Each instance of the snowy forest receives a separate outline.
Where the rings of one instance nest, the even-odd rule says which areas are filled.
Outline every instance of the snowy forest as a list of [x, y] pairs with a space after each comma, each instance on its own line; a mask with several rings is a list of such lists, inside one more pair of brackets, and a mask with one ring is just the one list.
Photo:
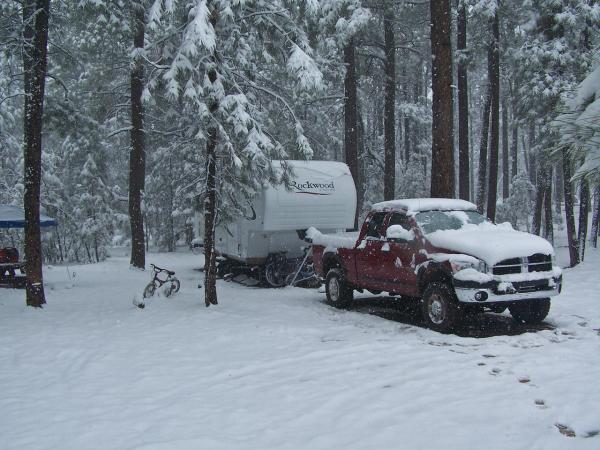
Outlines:
[[600, 0], [0, 0], [0, 450], [366, 449], [600, 450], [600, 48]]
[[[241, 205], [265, 183], [286, 183], [286, 177], [272, 171], [271, 160], [311, 159], [347, 162], [356, 184], [358, 197], [357, 223], [375, 201], [414, 197], [454, 197], [473, 201], [488, 218], [543, 236], [552, 242], [554, 225], [567, 228], [571, 267], [584, 258], [586, 244], [597, 245], [600, 198], [600, 41], [600, 4], [594, 0], [412, 0], [5, 0], [0, 3], [0, 203], [22, 205], [33, 214], [37, 207], [58, 220], [59, 227], [45, 234], [38, 251], [39, 231], [25, 230], [29, 262], [37, 256], [47, 263], [103, 261], [110, 245], [131, 244], [131, 265], [144, 268], [147, 246], [174, 252], [176, 244], [201, 238], [210, 250], [212, 236], [193, 236], [189, 229], [192, 213], [203, 205], [207, 229], [240, 213]], [[24, 233], [4, 230], [0, 244], [16, 244]], [[588, 215], [592, 221], [592, 236], [587, 236]], [[575, 205], [580, 216], [575, 226]]]

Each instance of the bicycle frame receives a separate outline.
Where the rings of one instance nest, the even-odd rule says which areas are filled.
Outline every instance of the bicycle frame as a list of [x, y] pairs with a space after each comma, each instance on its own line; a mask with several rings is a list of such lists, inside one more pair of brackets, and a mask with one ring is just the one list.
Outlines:
[[[158, 287], [160, 288], [166, 283], [170, 282], [174, 280], [173, 274], [169, 273], [169, 271], [165, 269], [162, 269], [152, 264], [151, 264], [153, 271], [153, 275], [152, 282], [158, 282]], [[158, 276], [163, 273], [167, 275], [165, 279], [162, 279]]]

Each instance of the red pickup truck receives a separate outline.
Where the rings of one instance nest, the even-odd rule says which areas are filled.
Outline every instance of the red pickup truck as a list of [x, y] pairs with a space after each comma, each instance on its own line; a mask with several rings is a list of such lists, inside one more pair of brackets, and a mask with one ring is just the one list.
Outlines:
[[553, 247], [548, 241], [532, 234], [515, 231], [509, 223], [497, 225], [478, 213], [475, 204], [462, 200], [429, 198], [397, 200], [374, 204], [358, 233], [323, 234], [313, 228], [307, 230], [306, 240], [312, 244], [315, 271], [325, 284], [328, 303], [340, 307], [347, 307], [353, 299], [353, 291], [377, 293], [387, 292], [392, 296], [421, 298], [423, 317], [431, 328], [441, 331], [451, 331], [466, 311], [485, 311], [503, 312], [507, 307], [515, 320], [531, 323], [541, 322], [549, 313], [550, 299], [561, 291], [562, 281], [561, 269], [555, 265]]

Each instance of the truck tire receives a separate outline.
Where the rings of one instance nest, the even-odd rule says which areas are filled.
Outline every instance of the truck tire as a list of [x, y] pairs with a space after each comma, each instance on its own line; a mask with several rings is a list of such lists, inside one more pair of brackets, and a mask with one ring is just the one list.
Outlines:
[[513, 318], [518, 321], [528, 324], [534, 324], [541, 323], [546, 317], [549, 312], [551, 304], [550, 298], [545, 298], [541, 299], [537, 299], [515, 302], [509, 306], [509, 310]]
[[436, 331], [443, 332], [451, 332], [459, 322], [462, 317], [458, 301], [451, 287], [446, 284], [439, 282], [433, 282], [428, 285], [423, 293], [422, 302], [422, 313], [425, 321], [428, 327]]
[[353, 290], [351, 286], [349, 286], [345, 278], [344, 272], [340, 268], [329, 269], [327, 274], [325, 284], [327, 300], [328, 304], [337, 308], [345, 308], [349, 306], [353, 299]]

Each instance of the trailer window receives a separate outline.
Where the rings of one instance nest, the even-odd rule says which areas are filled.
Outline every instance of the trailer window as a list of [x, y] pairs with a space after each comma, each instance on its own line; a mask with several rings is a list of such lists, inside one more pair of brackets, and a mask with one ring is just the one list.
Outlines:
[[382, 226], [386, 215], [385, 211], [380, 213], [376, 213], [372, 215], [369, 221], [367, 226], [366, 237], [378, 238], [382, 237], [381, 230], [382, 232]]

